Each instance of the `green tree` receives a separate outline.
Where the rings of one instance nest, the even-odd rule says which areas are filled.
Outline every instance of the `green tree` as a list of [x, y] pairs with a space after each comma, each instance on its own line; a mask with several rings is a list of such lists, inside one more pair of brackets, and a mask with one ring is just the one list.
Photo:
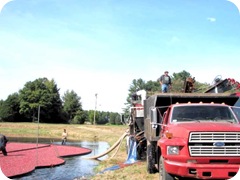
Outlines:
[[[63, 110], [67, 113], [69, 120], [69, 122], [71, 122], [76, 114], [77, 114], [78, 111], [82, 111], [82, 105], [80, 101], [81, 99], [82, 98], [78, 96], [77, 93], [75, 93], [72, 89], [71, 91], [67, 90], [64, 94], [63, 99]], [[78, 117], [80, 114], [79, 112]]]
[[151, 81], [147, 81], [147, 83], [145, 85], [145, 89], [149, 95], [150, 95], [156, 92], [160, 92], [161, 91], [161, 87], [159, 81], [158, 80], [156, 81], [149, 80]]
[[85, 122], [86, 120], [87, 122], [88, 116], [88, 112], [86, 111], [78, 110], [76, 113], [76, 114], [73, 119], [72, 123], [75, 124], [84, 124]]
[[37, 114], [39, 106], [40, 106], [42, 110], [47, 109], [51, 104], [50, 100], [49, 102], [50, 96], [49, 91], [46, 85], [46, 82], [49, 80], [46, 78], [39, 78], [32, 82], [30, 81], [26, 83], [23, 89], [19, 91], [20, 107], [20, 112], [21, 114], [25, 114], [30, 120], [31, 118], [33, 122], [34, 121], [37, 119]]
[[19, 91], [20, 111], [20, 113], [25, 115], [28, 119], [34, 121], [37, 119], [37, 114], [40, 106], [40, 121], [43, 122], [47, 122], [56, 123], [63, 122], [62, 115], [61, 116], [62, 110], [62, 103], [60, 97], [59, 90], [54, 80], [50, 80], [50, 81], [46, 78], [39, 78], [32, 82], [30, 81], [25, 84], [24, 88]]
[[113, 125], [115, 125], [115, 114], [114, 113], [110, 113], [109, 123]]
[[192, 77], [190, 73], [184, 70], [178, 73], [173, 73], [172, 81], [180, 80], [184, 81], [186, 78], [191, 77]]
[[45, 83], [47, 88], [49, 92], [49, 102], [51, 102], [51, 103], [46, 112], [46, 118], [48, 122], [53, 123], [58, 123], [62, 122], [62, 123], [66, 122], [66, 119], [64, 119], [62, 113], [63, 115], [63, 110], [62, 101], [60, 97], [60, 92], [59, 94], [60, 89], [57, 86], [57, 85], [53, 79], [49, 81], [46, 81]]
[[131, 98], [133, 94], [134, 93], [135, 93], [140, 90], [146, 89], [146, 84], [144, 80], [140, 78], [138, 79], [134, 79], [128, 90], [129, 91], [128, 96], [126, 100], [127, 100], [127, 103], [125, 103], [126, 107], [127, 108], [123, 109], [124, 111], [128, 111], [129, 107], [130, 109], [131, 103]]
[[192, 77], [190, 73], [184, 70], [178, 73], [173, 73], [173, 76], [171, 77], [172, 79], [172, 87], [171, 92], [179, 92], [179, 93], [183, 91], [184, 82], [188, 77]]
[[113, 112], [109, 114], [111, 115], [110, 116], [109, 123], [114, 125], [118, 125], [122, 124], [121, 119], [121, 118], [120, 114]]
[[14, 93], [14, 94], [8, 96], [6, 100], [5, 101], [1, 101], [0, 106], [0, 118], [2, 121], [15, 122], [24, 121], [24, 116], [19, 113], [20, 107], [19, 97], [18, 93]]
[[[88, 118], [90, 123], [92, 124], [96, 123], [94, 124], [98, 124], [100, 116], [100, 112], [98, 111], [93, 110], [89, 110], [88, 114]], [[95, 120], [94, 117], [94, 113], [95, 115]]]
[[100, 113], [99, 111], [99, 116], [97, 122], [97, 124], [107, 124], [109, 121], [109, 114], [111, 113], [102, 111]]
[[[94, 110], [89, 110], [88, 113], [88, 119], [91, 124], [94, 124]], [[97, 114], [97, 113], [96, 112], [96, 114]]]
[[120, 114], [118, 113], [114, 113], [115, 115], [115, 124], [117, 125], [121, 125], [122, 123], [122, 119], [120, 118], [122, 118]]
[[142, 89], [145, 89], [146, 85], [145, 81], [143, 79], [139, 78], [140, 79], [135, 79], [133, 80], [131, 86], [130, 84], [129, 92], [132, 93]]

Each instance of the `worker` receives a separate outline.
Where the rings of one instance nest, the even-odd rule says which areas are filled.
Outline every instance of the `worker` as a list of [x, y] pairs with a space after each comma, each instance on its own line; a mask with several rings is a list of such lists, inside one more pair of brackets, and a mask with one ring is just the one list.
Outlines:
[[171, 87], [172, 82], [171, 81], [171, 77], [167, 74], [170, 72], [166, 71], [165, 71], [163, 75], [159, 78], [159, 82], [161, 86], [162, 91], [163, 93], [167, 93]]
[[5, 135], [1, 134], [0, 135], [0, 149], [5, 157], [6, 155], [7, 157], [6, 145], [8, 141], [8, 140]]
[[67, 140], [68, 132], [67, 134], [66, 129], [64, 129], [62, 135], [62, 145], [65, 145]]

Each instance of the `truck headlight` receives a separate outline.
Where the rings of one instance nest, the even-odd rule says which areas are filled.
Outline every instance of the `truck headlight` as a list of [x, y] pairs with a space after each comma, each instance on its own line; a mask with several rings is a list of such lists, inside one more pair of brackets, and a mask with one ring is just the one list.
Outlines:
[[170, 155], [178, 155], [179, 153], [179, 146], [167, 146], [167, 154]]

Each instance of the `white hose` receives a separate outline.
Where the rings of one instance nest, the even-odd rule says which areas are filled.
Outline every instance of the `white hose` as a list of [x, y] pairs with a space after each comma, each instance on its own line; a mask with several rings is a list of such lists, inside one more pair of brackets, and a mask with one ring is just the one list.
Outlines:
[[125, 132], [118, 140], [113, 146], [106, 151], [98, 155], [90, 157], [86, 157], [86, 159], [97, 159], [104, 156], [109, 153], [117, 147], [128, 134], [128, 132]]

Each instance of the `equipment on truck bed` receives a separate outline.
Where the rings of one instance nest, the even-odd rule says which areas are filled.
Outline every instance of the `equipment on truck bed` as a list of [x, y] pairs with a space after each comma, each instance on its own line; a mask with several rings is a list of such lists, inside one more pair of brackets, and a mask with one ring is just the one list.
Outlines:
[[208, 88], [204, 93], [221, 93], [234, 89], [240, 89], [240, 83], [234, 79], [232, 78], [221, 79], [223, 78], [221, 77], [223, 76], [219, 75], [215, 77], [213, 81], [213, 85]]

